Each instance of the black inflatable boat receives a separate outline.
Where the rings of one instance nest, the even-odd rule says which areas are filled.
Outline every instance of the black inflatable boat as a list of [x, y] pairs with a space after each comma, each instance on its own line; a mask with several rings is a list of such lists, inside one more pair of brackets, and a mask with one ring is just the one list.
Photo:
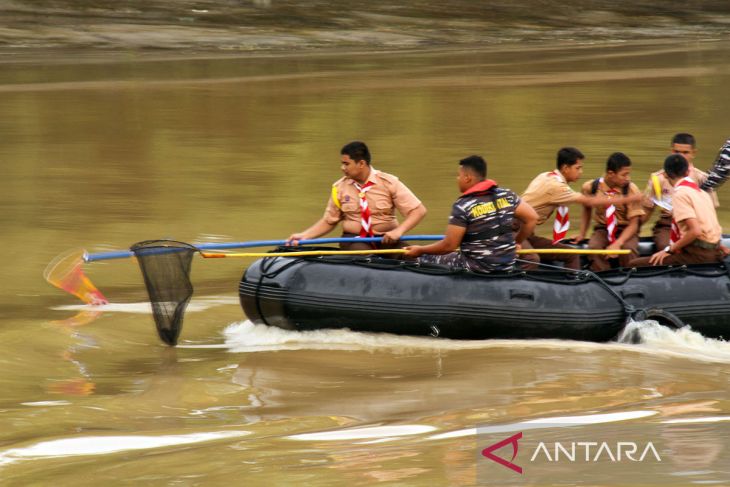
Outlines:
[[616, 337], [628, 320], [654, 319], [667, 326], [678, 327], [687, 324], [704, 335], [715, 338], [730, 338], [730, 262], [705, 265], [612, 270], [598, 274], [586, 271], [575, 273], [560, 270], [483, 274], [432, 265], [419, 265], [390, 259], [336, 256], [309, 258], [264, 258], [253, 263], [245, 272], [239, 287], [240, 300], [245, 313], [252, 321], [291, 330], [311, 330], [327, 328], [348, 328], [352, 330], [413, 335], [430, 335], [457, 339], [518, 338], [555, 338], [606, 342]]

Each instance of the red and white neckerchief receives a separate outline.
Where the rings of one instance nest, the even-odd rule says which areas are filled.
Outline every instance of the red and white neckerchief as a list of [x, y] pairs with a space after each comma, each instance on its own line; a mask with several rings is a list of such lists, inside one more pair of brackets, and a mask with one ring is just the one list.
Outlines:
[[356, 182], [354, 184], [359, 192], [359, 201], [361, 212], [361, 227], [359, 235], [361, 237], [373, 237], [374, 234], [371, 223], [371, 214], [366, 197], [366, 193], [373, 187], [375, 183], [371, 181], [367, 181], [363, 186]]
[[[616, 232], [617, 224], [616, 213], [616, 209], [615, 205], [611, 204], [606, 208], [605, 212], [606, 230], [607, 228], [608, 239], [609, 243], [614, 243], [616, 239]], [[605, 194], [610, 197], [611, 197], [619, 193], [618, 192], [610, 188]], [[604, 179], [600, 178], [599, 182], [604, 184]]]
[[[670, 231], [670, 244], [673, 244], [680, 240], [681, 236], [681, 233], [676, 221], [672, 218], [671, 226]], [[700, 189], [696, 182], [694, 182], [690, 177], [686, 177], [681, 180], [675, 185], [675, 189], [681, 186], [684, 186], [692, 188], [700, 192]]]
[[[568, 207], [564, 205], [557, 206], [553, 229], [553, 244], [554, 244], [565, 238], [570, 226], [569, 215], [569, 211]], [[564, 182], [566, 181], [563, 176], [557, 171], [553, 171], [549, 174]]]

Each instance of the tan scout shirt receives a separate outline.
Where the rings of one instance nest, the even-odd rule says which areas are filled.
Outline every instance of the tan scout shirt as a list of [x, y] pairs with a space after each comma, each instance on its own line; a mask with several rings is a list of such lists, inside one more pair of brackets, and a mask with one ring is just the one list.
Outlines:
[[524, 201], [534, 208], [538, 215], [538, 220], [537, 225], [543, 224], [551, 215], [556, 208], [561, 205], [566, 205], [574, 202], [581, 197], [581, 194], [572, 190], [560, 173], [556, 171], [551, 171], [539, 175], [530, 183], [525, 191], [521, 196]]
[[[376, 170], [372, 168], [368, 181], [375, 183], [366, 193], [366, 197], [371, 214], [371, 220], [374, 233], [381, 234], [394, 229], [399, 224], [395, 214], [395, 208], [403, 215], [407, 215], [411, 211], [421, 205], [421, 201], [395, 176]], [[349, 178], [343, 177], [333, 184], [332, 193], [327, 205], [324, 215], [326, 222], [333, 225], [343, 220], [343, 233], [360, 233], [361, 225], [361, 215], [359, 191], [355, 186], [355, 181]]]
[[[618, 226], [624, 226], [628, 224], [632, 218], [643, 216], [644, 212], [641, 201], [638, 201], [633, 203], [620, 205], [616, 206], [616, 217]], [[620, 188], [618, 191], [612, 190], [602, 179], [598, 186], [596, 194], [607, 196], [623, 196], [623, 192]], [[606, 219], [605, 215], [607, 207], [600, 206], [594, 208], [593, 215], [594, 222], [598, 225], [606, 226]], [[583, 195], [592, 196], [592, 189], [593, 179], [582, 185], [581, 191]], [[629, 183], [628, 196], [641, 194], [640, 189], [633, 183]]]
[[689, 218], [695, 218], [700, 226], [701, 234], [698, 238], [709, 243], [716, 243], [720, 241], [722, 236], [722, 229], [719, 223], [714, 205], [711, 196], [705, 191], [686, 186], [675, 186], [673, 197], [673, 216], [682, 234], [689, 230], [685, 220]]
[[[674, 189], [668, 180], [663, 170], [651, 174], [657, 176], [661, 190], [662, 197], [661, 199], [671, 205]], [[647, 186], [644, 191], [644, 198], [642, 205], [646, 213], [651, 215], [656, 205], [651, 199], [657, 197], [653, 182], [653, 178], [650, 176]], [[706, 173], [693, 167], [690, 170], [689, 176], [701, 186], [706, 181], [707, 177]], [[671, 218], [671, 212], [661, 207], [661, 213], [660, 218], [667, 220], [667, 225]], [[709, 191], [715, 208], [719, 207], [719, 201], [717, 195], [714, 191]]]

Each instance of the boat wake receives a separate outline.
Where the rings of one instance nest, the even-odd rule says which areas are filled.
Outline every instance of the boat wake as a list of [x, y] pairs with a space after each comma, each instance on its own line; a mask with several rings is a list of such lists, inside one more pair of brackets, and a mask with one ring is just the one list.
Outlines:
[[[711, 362], [730, 363], [730, 342], [707, 338], [687, 327], [674, 330], [661, 325], [654, 321], [630, 322], [615, 342], [601, 343], [548, 339], [534, 340], [454, 340], [439, 338], [404, 336], [385, 334], [354, 332], [346, 329], [306, 331], [293, 331], [255, 324], [248, 320], [230, 325], [223, 331], [225, 342], [222, 347], [233, 353], [291, 350], [386, 350], [393, 353], [406, 353], [416, 350], [460, 350], [498, 348], [521, 348], [569, 349], [576, 351], [611, 350], [625, 350], [629, 352], [686, 358], [692, 360]], [[190, 346], [180, 345], [184, 348], [199, 347], [195, 345]]]
[[730, 363], [730, 342], [724, 340], [708, 338], [697, 332], [692, 330], [691, 326], [687, 326], [677, 329], [671, 329], [652, 320], [629, 322], [616, 340], [621, 344], [638, 343], [634, 346], [640, 349], [663, 355], [682, 357], [701, 361]]

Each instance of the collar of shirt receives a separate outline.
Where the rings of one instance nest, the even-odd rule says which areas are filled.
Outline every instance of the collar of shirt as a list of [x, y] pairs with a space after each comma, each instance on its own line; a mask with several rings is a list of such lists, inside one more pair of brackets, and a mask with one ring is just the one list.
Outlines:
[[496, 182], [492, 180], [487, 179], [476, 184], [463, 193], [461, 197], [475, 193], [480, 192], [484, 192], [496, 186]]
[[696, 182], [691, 178], [690, 177], [687, 177], [683, 178], [674, 185], [674, 189], [680, 186], [683, 182], [690, 183], [688, 184], [684, 184], [692, 187], [696, 187], [698, 186]]
[[558, 178], [560, 181], [567, 184], [567, 182], [563, 175], [557, 170], [555, 170], [548, 173], [551, 175]]
[[611, 193], [612, 194], [621, 192], [622, 188], [615, 189], [611, 187], [605, 182], [604, 177], [600, 177], [599, 179], [599, 183], [605, 185], [605, 187], [609, 189], [608, 190], [603, 192], [607, 194]]

